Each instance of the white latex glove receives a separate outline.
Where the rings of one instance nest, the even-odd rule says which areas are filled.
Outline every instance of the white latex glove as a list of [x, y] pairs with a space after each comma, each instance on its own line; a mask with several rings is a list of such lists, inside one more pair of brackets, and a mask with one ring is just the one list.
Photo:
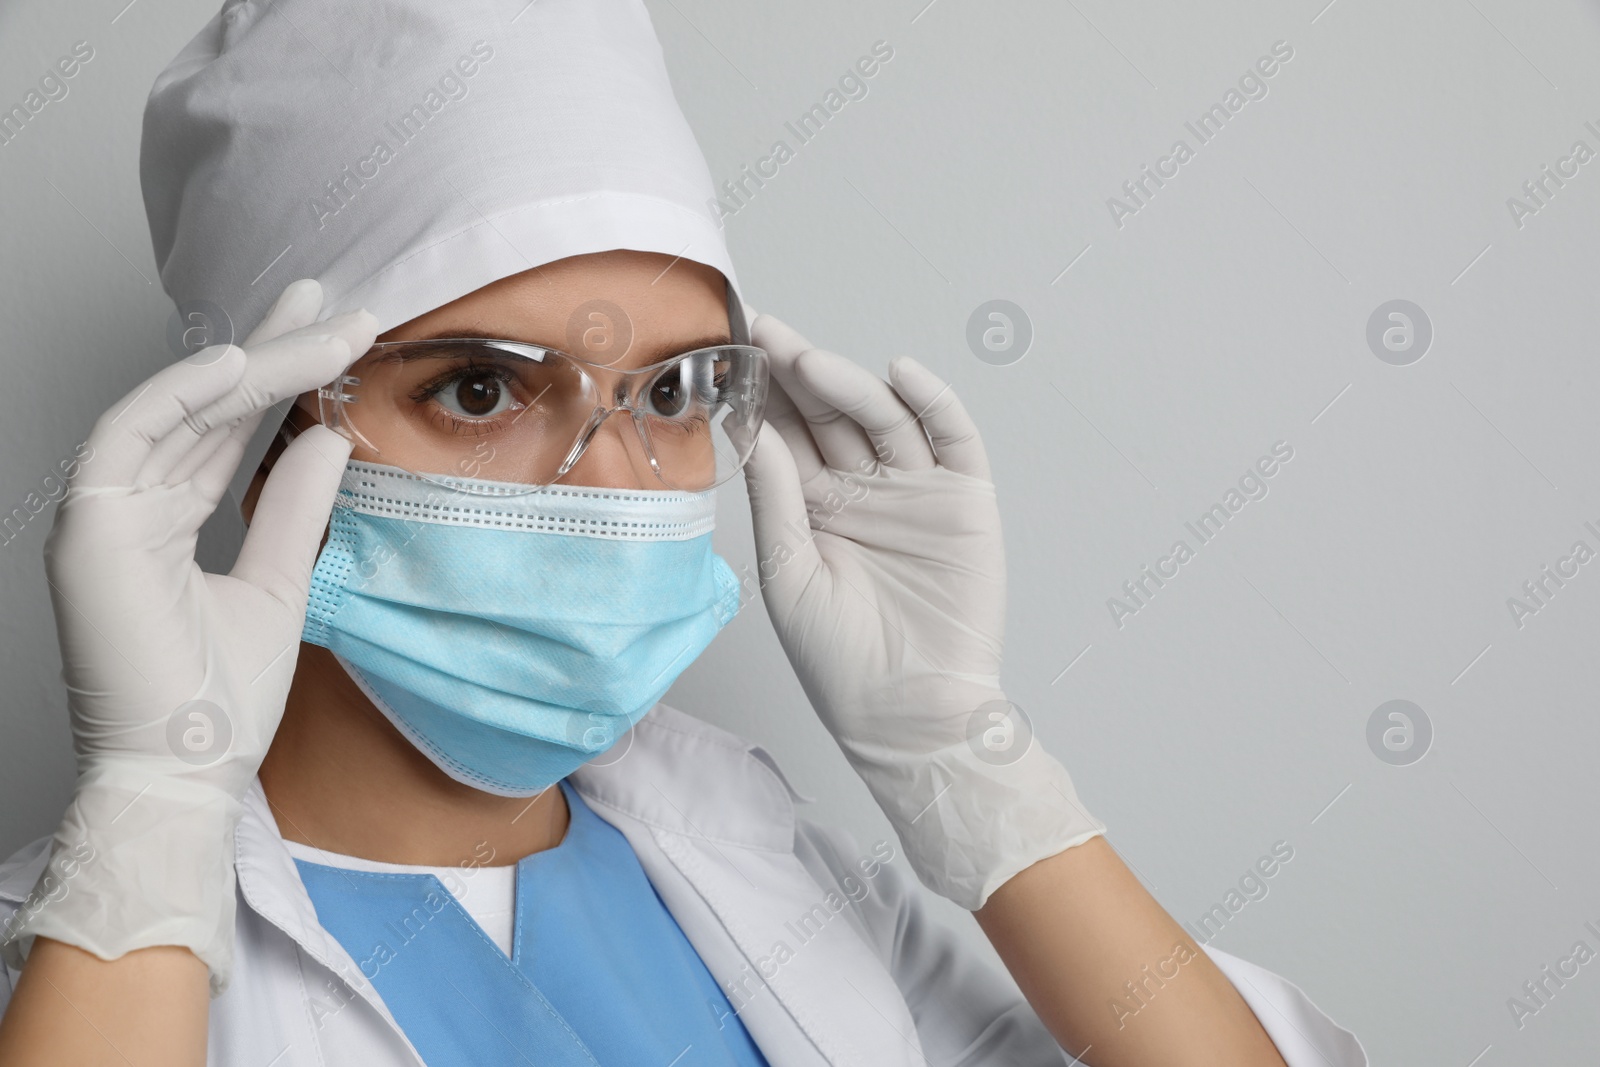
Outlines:
[[764, 601], [782, 644], [815, 710], [896, 828], [909, 861], [928, 888], [975, 911], [996, 887], [1033, 863], [1105, 831], [1080, 805], [1066, 770], [1017, 728], [1000, 683], [1005, 604], [1004, 543], [989, 465], [978, 430], [950, 388], [918, 362], [902, 356], [889, 364], [890, 384], [840, 355], [813, 348], [802, 336], [767, 314], [754, 321], [751, 342], [769, 352], [773, 381], [759, 442], [746, 468]]
[[162, 370], [99, 417], [87, 441], [89, 451], [59, 506], [45, 549], [78, 769], [75, 794], [52, 841], [52, 858], [15, 928], [5, 931], [7, 954], [17, 960], [43, 934], [111, 960], [142, 946], [173, 945], [189, 947], [209, 967], [213, 996], [226, 987], [231, 971], [235, 902], [233, 835], [242, 795], [255, 775], [281, 718], [299, 650], [309, 578], [351, 444], [321, 426], [299, 434], [271, 470], [234, 569], [227, 575], [203, 574], [193, 558], [199, 529], [218, 505], [254, 429], [270, 405], [336, 379], [375, 340], [377, 321], [364, 310], [315, 323], [323, 302], [320, 284], [304, 279], [289, 286], [244, 346], [213, 346]]

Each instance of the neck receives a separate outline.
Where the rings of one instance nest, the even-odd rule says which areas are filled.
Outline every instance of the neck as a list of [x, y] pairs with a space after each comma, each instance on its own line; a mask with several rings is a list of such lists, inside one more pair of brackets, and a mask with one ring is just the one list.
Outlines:
[[331, 852], [402, 865], [453, 866], [492, 854], [487, 866], [506, 865], [561, 842], [569, 817], [563, 792], [553, 785], [534, 798], [494, 796], [453, 780], [413, 746], [359, 689], [327, 649], [303, 643], [283, 717], [258, 774], [283, 838]]

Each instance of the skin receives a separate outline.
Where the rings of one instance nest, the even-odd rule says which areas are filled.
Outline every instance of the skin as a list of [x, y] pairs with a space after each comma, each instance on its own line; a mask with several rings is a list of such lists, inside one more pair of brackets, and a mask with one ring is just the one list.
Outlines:
[[[492, 865], [507, 864], [559, 842], [569, 818], [562, 791], [551, 788], [535, 799], [498, 797], [458, 783], [439, 770], [370, 703], [326, 649], [303, 643], [284, 717], [260, 771], [262, 785], [285, 838], [335, 852], [401, 864], [449, 866], [492, 848]], [[671, 258], [626, 250], [569, 259], [499, 281], [382, 334], [378, 340], [406, 340], [469, 329], [568, 350], [567, 325], [574, 311], [598, 294], [625, 310], [636, 338], [628, 353], [612, 365], [620, 369], [643, 365], [659, 345], [677, 352], [703, 338], [729, 339], [721, 275], [712, 268], [681, 259], [663, 274]], [[567, 478], [571, 484], [624, 488], [661, 488], [631, 460], [636, 453], [625, 436], [635, 432], [623, 416], [604, 422]], [[262, 471], [243, 503], [248, 516], [265, 475]], [[358, 445], [355, 459], [376, 459]]]
[[[974, 915], [1027, 999], [1061, 1046], [1095, 1067], [1133, 1067], [1158, 1064], [1179, 1067], [1284, 1067], [1278, 1051], [1234, 986], [1142, 885], [1103, 836], [1033, 864], [1000, 886]], [[1139, 1002], [1128, 996], [1127, 982], [1141, 987]], [[1113, 1001], [1123, 1004], [1125, 1012], [1112, 1010]]]
[[[1235, 988], [1134, 877], [1103, 837], [1031, 865], [995, 891], [975, 917], [1035, 1010], [1062, 1046], [1095, 1067], [1237, 1065], [1282, 1067], [1282, 1059]], [[320, 849], [392, 863], [447, 866], [493, 849], [492, 865], [507, 864], [561, 842], [570, 816], [561, 790], [548, 789], [533, 799], [497, 797], [456, 783], [413, 747], [359, 691], [326, 649], [302, 643], [283, 719], [259, 774], [282, 836]], [[204, 1065], [208, 1004], [206, 969], [186, 948], [150, 948], [107, 962], [66, 944], [39, 938], [0, 1028], [0, 1061], [9, 1064]], [[449, 330], [474, 329], [570, 351], [566, 326], [575, 308], [598, 296], [624, 308], [634, 330], [634, 345], [611, 365], [624, 368], [729, 335], [721, 274], [693, 262], [645, 253], [615, 251], [568, 259], [496, 282], [383, 334], [379, 340], [405, 340]], [[567, 480], [575, 484], [629, 488], [659, 488], [637, 465], [625, 418], [612, 418], [602, 426]], [[242, 506], [248, 520], [276, 449], [263, 464]], [[1124, 983], [1146, 981], [1143, 1003], [1131, 1000]], [[306, 395], [296, 417], [313, 418], [315, 399]], [[1169, 974], [1160, 987], [1146, 979], [1144, 968]], [[1110, 1006], [1117, 999], [1128, 1009], [1120, 1017]]]

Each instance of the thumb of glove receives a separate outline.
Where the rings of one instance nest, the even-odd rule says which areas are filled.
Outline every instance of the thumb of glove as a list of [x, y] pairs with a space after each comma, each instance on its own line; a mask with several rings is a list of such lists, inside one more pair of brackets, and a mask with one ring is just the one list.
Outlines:
[[299, 434], [280, 455], [263, 486], [251, 524], [230, 576], [253, 585], [285, 604], [296, 617], [304, 613], [312, 571], [326, 526], [352, 446], [349, 440], [319, 424]]

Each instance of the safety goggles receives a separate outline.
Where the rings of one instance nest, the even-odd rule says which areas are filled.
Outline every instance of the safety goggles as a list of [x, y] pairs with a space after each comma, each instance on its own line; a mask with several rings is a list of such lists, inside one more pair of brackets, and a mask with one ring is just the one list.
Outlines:
[[[724, 483], [742, 468], [754, 447], [767, 396], [768, 358], [763, 350], [739, 343], [696, 349], [641, 368], [617, 369], [546, 347], [509, 340], [450, 338], [375, 343], [349, 373], [317, 392], [320, 421], [370, 451], [372, 461], [393, 466], [460, 491], [504, 495], [518, 487], [544, 487], [564, 480], [610, 417], [623, 414], [633, 425], [619, 434], [626, 460], [638, 476], [676, 490], [701, 491]], [[462, 486], [462, 479], [502, 483], [501, 487]]]

